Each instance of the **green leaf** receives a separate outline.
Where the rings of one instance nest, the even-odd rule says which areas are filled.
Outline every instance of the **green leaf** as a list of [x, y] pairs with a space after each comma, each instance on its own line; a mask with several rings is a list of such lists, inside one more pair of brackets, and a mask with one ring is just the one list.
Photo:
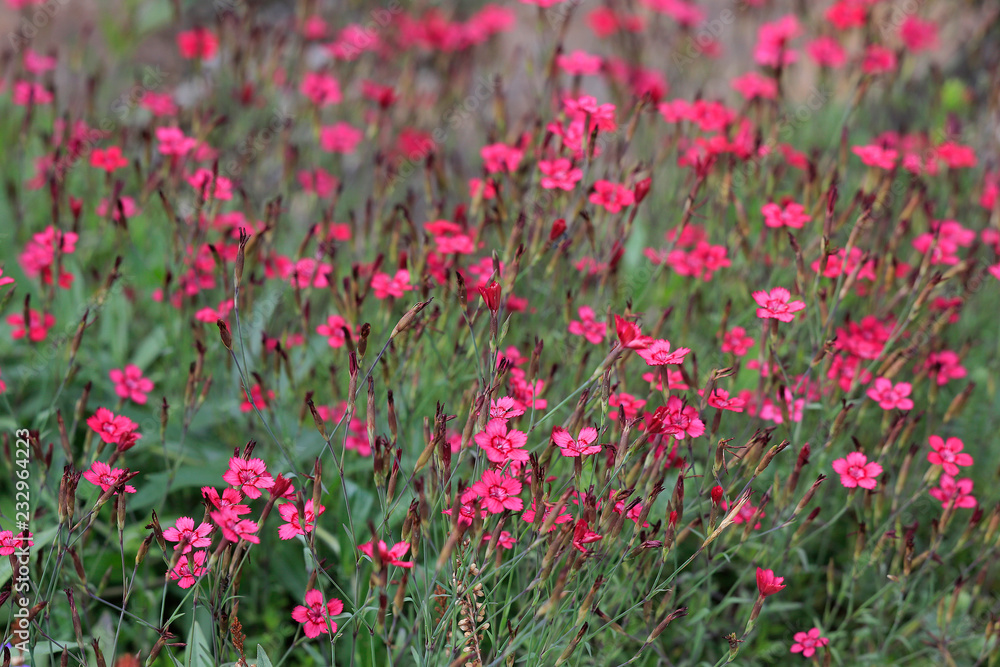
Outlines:
[[257, 650], [256, 667], [272, 667], [272, 664], [266, 653], [261, 645], [258, 645]]
[[186, 667], [213, 667], [207, 639], [202, 630], [199, 622], [195, 620], [192, 626], [191, 632], [188, 639], [185, 660]]
[[[218, 485], [221, 478], [221, 472], [217, 469], [208, 467], [204, 466], [184, 466], [178, 469], [177, 473], [170, 485], [171, 491], [186, 488]], [[164, 471], [146, 476], [139, 490], [131, 499], [130, 508], [137, 510], [144, 510], [152, 507], [161, 501], [163, 496], [163, 490], [168, 482], [170, 475], [169, 471]]]

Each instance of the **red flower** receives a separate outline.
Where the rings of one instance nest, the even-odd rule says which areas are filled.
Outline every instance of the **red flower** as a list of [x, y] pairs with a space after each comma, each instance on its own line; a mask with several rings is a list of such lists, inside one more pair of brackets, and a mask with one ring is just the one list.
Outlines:
[[179, 517], [174, 525], [164, 530], [163, 535], [164, 539], [171, 542], [178, 542], [174, 549], [181, 549], [183, 554], [189, 554], [193, 548], [204, 548], [212, 545], [209, 536], [213, 527], [207, 523], [201, 523], [196, 529], [192, 517]]
[[583, 545], [601, 540], [603, 537], [595, 532], [591, 531], [586, 521], [582, 518], [577, 521], [574, 531], [572, 542], [572, 546], [583, 553], [589, 552]]
[[973, 481], [967, 477], [956, 481], [953, 476], [945, 474], [941, 476], [939, 487], [928, 490], [931, 496], [941, 501], [943, 510], [951, 506], [957, 508], [974, 508], [977, 504], [976, 499], [971, 495], [973, 488]]
[[107, 150], [97, 149], [93, 149], [90, 155], [90, 164], [94, 167], [103, 169], [110, 173], [118, 169], [128, 165], [128, 160], [122, 156], [121, 149], [116, 146], [111, 146]]
[[17, 340], [25, 337], [26, 332], [30, 341], [37, 342], [44, 340], [47, 336], [48, 331], [55, 325], [55, 319], [52, 314], [46, 313], [43, 317], [36, 309], [30, 309], [29, 314], [29, 325], [26, 331], [24, 318], [22, 314], [13, 314], [9, 316], [6, 321], [13, 329], [11, 333], [12, 339]]
[[[548, 532], [555, 530], [555, 525], [563, 524], [572, 521], [572, 517], [569, 513], [565, 512], [565, 506], [560, 506], [557, 512], [557, 516]], [[536, 506], [533, 499], [530, 508], [524, 511], [521, 519], [531, 524], [536, 520]], [[553, 506], [546, 504], [543, 511], [542, 523], [544, 524], [549, 518], [553, 510]]]
[[482, 499], [482, 504], [490, 514], [497, 514], [505, 510], [520, 511], [523, 507], [523, 502], [518, 496], [522, 489], [522, 484], [513, 478], [505, 476], [493, 470], [487, 469], [483, 474], [481, 480], [472, 485], [471, 489]]
[[499, 464], [503, 464], [509, 461], [526, 461], [530, 458], [528, 452], [523, 449], [528, 436], [523, 432], [515, 430], [509, 431], [505, 419], [491, 419], [487, 424], [484, 431], [475, 435], [476, 444], [485, 451], [490, 462]]
[[840, 475], [842, 485], [848, 488], [859, 487], [870, 490], [875, 488], [877, 483], [875, 478], [883, 472], [882, 466], [875, 462], [868, 462], [866, 456], [859, 452], [850, 452], [846, 458], [834, 460], [832, 464], [834, 471]]
[[182, 556], [175, 567], [169, 571], [170, 580], [178, 581], [179, 588], [185, 589], [194, 585], [195, 581], [207, 571], [207, 567], [204, 564], [208, 554], [207, 551], [202, 550]]
[[954, 476], [959, 473], [959, 466], [967, 467], [973, 465], [974, 461], [971, 455], [960, 451], [965, 447], [963, 441], [956, 437], [951, 437], [944, 441], [940, 436], [931, 435], [928, 442], [934, 451], [928, 453], [928, 461], [933, 464], [941, 466], [947, 475]]
[[[385, 542], [380, 540], [378, 543], [378, 550], [380, 558], [383, 564], [389, 564], [405, 568], [414, 568], [414, 562], [404, 562], [400, 560], [410, 548], [409, 542], [398, 542], [390, 550], [387, 546]], [[358, 546], [358, 549], [368, 556], [369, 558], [373, 558], [373, 550], [372, 541]]]
[[188, 31], [182, 32], [177, 35], [177, 44], [182, 57], [188, 59], [211, 59], [218, 50], [218, 40], [214, 33], [203, 27], [196, 27]]
[[578, 457], [595, 454], [601, 452], [601, 445], [592, 444], [597, 440], [598, 432], [594, 427], [586, 427], [581, 430], [577, 439], [573, 439], [570, 433], [561, 427], [553, 427], [552, 438], [553, 442], [559, 447], [563, 456], [568, 457]]
[[[84, 472], [82, 476], [90, 482], [100, 487], [103, 493], [117, 484], [120, 478], [124, 475], [128, 473], [128, 469], [111, 469], [108, 464], [100, 461], [95, 461], [92, 465], [90, 470]], [[136, 493], [136, 488], [130, 485], [125, 485], [123, 490], [127, 493]]]
[[362, 131], [357, 129], [345, 122], [340, 122], [332, 126], [322, 127], [320, 135], [320, 146], [324, 151], [348, 154], [352, 153], [363, 137]]
[[758, 567], [756, 571], [756, 579], [760, 597], [766, 597], [772, 595], [780, 591], [787, 586], [783, 584], [784, 577], [775, 577], [773, 570], [764, 570]]
[[746, 330], [742, 327], [736, 327], [732, 328], [724, 334], [721, 348], [723, 352], [731, 352], [737, 356], [744, 356], [754, 344], [755, 340], [751, 337], [746, 335]]
[[583, 306], [578, 309], [579, 321], [574, 320], [569, 323], [568, 330], [572, 335], [582, 336], [589, 342], [596, 345], [602, 343], [607, 329], [607, 324], [603, 322], [596, 322], [594, 310], [587, 306]]
[[147, 403], [147, 393], [153, 389], [153, 382], [142, 376], [142, 372], [137, 366], [129, 364], [123, 369], [114, 369], [109, 372], [110, 379], [116, 383], [115, 391], [120, 398], [128, 398], [141, 405]]
[[563, 158], [550, 161], [540, 160], [538, 163], [539, 169], [544, 175], [541, 179], [540, 184], [545, 189], [561, 189], [567, 191], [573, 190], [577, 182], [582, 178], [583, 173], [581, 168], [573, 168], [570, 160]]
[[330, 618], [343, 613], [343, 602], [335, 597], [325, 604], [324, 597], [321, 591], [317, 589], [312, 589], [305, 594], [305, 606], [301, 605], [295, 607], [291, 614], [293, 620], [304, 624], [304, 631], [307, 637], [314, 638], [324, 633], [336, 633], [338, 625]]
[[682, 364], [685, 356], [691, 350], [687, 348], [681, 348], [671, 351], [671, 345], [669, 341], [665, 339], [653, 340], [645, 349], [638, 350], [638, 354], [644, 359], [649, 366], [657, 366]]
[[261, 540], [255, 534], [258, 529], [258, 524], [250, 520], [240, 520], [238, 514], [231, 508], [209, 513], [212, 519], [220, 529], [225, 539], [235, 543], [245, 540], [252, 543], [259, 544]]
[[639, 326], [615, 314], [615, 322], [616, 332], [620, 343], [623, 347], [631, 349], [640, 350], [644, 349], [650, 345], [654, 340], [650, 337], [641, 335]]
[[313, 499], [305, 500], [304, 508], [305, 520], [301, 522], [296, 503], [288, 502], [279, 505], [278, 510], [281, 517], [286, 523], [279, 527], [279, 538], [283, 540], [291, 539], [297, 535], [305, 535], [313, 530], [317, 517], [325, 511], [325, 506], [319, 505], [318, 511], [314, 511]]
[[493, 280], [488, 285], [476, 287], [482, 297], [488, 308], [492, 313], [496, 313], [500, 309], [501, 287], [497, 281]]
[[409, 284], [410, 278], [409, 271], [400, 268], [392, 278], [387, 274], [381, 272], [374, 275], [372, 282], [372, 288], [377, 299], [384, 299], [390, 296], [397, 298], [402, 297], [406, 291], [411, 291], [415, 288]]
[[[123, 415], [116, 416], [109, 410], [105, 408], [98, 408], [95, 414], [87, 419], [87, 424], [96, 432], [103, 442], [118, 445], [122, 452], [143, 436], [136, 432], [139, 425]], [[123, 449], [121, 444], [129, 445]]]
[[589, 202], [602, 206], [610, 213], [617, 213], [623, 208], [627, 207], [634, 203], [635, 197], [633, 191], [620, 184], [613, 183], [605, 180], [599, 180], [594, 185], [594, 190], [589, 197]]
[[880, 407], [885, 410], [891, 410], [895, 408], [902, 410], [909, 410], [913, 408], [914, 404], [912, 400], [908, 398], [912, 389], [911, 383], [901, 382], [894, 386], [888, 378], [881, 377], [876, 379], [873, 386], [868, 389], [867, 394], [869, 398], [878, 402]]
[[805, 303], [801, 301], [789, 301], [791, 295], [789, 291], [782, 287], [775, 287], [769, 293], [765, 291], [754, 291], [752, 296], [759, 306], [757, 310], [757, 316], [762, 319], [772, 318], [784, 322], [791, 322], [794, 318], [794, 313], [805, 309]]
[[328, 317], [327, 323], [317, 326], [316, 330], [318, 334], [327, 337], [327, 342], [330, 347], [337, 348], [344, 346], [347, 339], [344, 329], [351, 329], [345, 319], [339, 315], [332, 315]]
[[825, 646], [829, 643], [829, 639], [822, 637], [820, 629], [815, 627], [807, 632], [801, 632], [795, 633], [794, 638], [795, 643], [791, 646], [790, 652], [795, 653], [802, 653], [803, 657], [810, 658], [816, 651], [816, 649]]
[[793, 201], [787, 201], [780, 205], [773, 202], [763, 205], [760, 212], [764, 215], [766, 227], [777, 228], [786, 227], [796, 229], [801, 229], [805, 223], [813, 219], [805, 211], [803, 206]]
[[273, 478], [266, 470], [266, 465], [263, 460], [256, 458], [248, 460], [233, 456], [230, 460], [230, 467], [223, 476], [223, 480], [232, 486], [238, 488], [247, 498], [256, 499], [262, 495], [261, 490], [271, 488], [275, 483]]

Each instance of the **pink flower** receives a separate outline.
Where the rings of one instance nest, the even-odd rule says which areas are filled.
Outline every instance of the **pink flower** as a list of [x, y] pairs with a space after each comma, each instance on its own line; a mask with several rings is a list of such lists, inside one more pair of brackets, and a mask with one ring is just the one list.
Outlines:
[[43, 317], [36, 309], [30, 309], [29, 314], [29, 325], [26, 330], [23, 314], [17, 313], [8, 316], [6, 321], [13, 329], [11, 333], [11, 338], [15, 340], [23, 338], [27, 335], [30, 341], [37, 342], [44, 340], [47, 336], [48, 331], [55, 325], [55, 319], [52, 314], [46, 313]]
[[397, 298], [403, 297], [405, 291], [411, 291], [415, 288], [409, 284], [410, 278], [409, 271], [400, 268], [392, 278], [388, 274], [382, 273], [375, 274], [372, 280], [372, 287], [376, 298], [381, 300], [391, 296]]
[[[406, 554], [410, 547], [409, 543], [404, 541], [396, 543], [390, 550], [385, 542], [380, 540], [378, 543], [378, 551], [380, 559], [384, 565], [389, 564], [409, 569], [414, 567], [414, 563], [399, 560]], [[373, 551], [373, 542], [368, 542], [357, 547], [361, 551], [370, 558], [374, 558]]]
[[761, 209], [761, 213], [764, 215], [766, 227], [777, 228], [786, 227], [794, 229], [801, 229], [805, 223], [810, 221], [812, 218], [804, 212], [804, 206], [793, 201], [787, 201], [780, 205], [772, 202], [764, 205]]
[[735, 326], [724, 334], [721, 348], [723, 352], [731, 352], [737, 356], [744, 356], [755, 343], [754, 338], [746, 335], [746, 330], [742, 327]]
[[898, 151], [889, 149], [876, 145], [868, 145], [864, 146], [856, 146], [852, 147], [852, 152], [860, 158], [864, 164], [881, 168], [886, 170], [890, 170], [894, 168], [898, 155]]
[[196, 27], [188, 31], [182, 32], [177, 35], [177, 44], [182, 57], [188, 59], [211, 59], [218, 50], [218, 39], [214, 33], [203, 27]]
[[[556, 525], [563, 524], [572, 521], [572, 517], [569, 513], [565, 512], [565, 506], [560, 506], [552, 525], [549, 529], [550, 532], [556, 529]], [[522, 520], [529, 523], [534, 523], [536, 516], [536, 507], [533, 499], [530, 508], [525, 510], [522, 516]], [[543, 524], [549, 519], [554, 507], [553, 505], [548, 504], [544, 504], [544, 508], [541, 523]]]
[[305, 520], [301, 522], [296, 504], [292, 502], [287, 502], [278, 506], [278, 510], [281, 517], [286, 523], [279, 527], [279, 537], [283, 540], [291, 539], [297, 535], [305, 535], [313, 530], [317, 517], [325, 512], [325, 507], [320, 504], [318, 511], [314, 511], [313, 499], [305, 500], [304, 508]]
[[208, 537], [212, 531], [211, 524], [202, 522], [196, 529], [192, 517], [179, 517], [174, 526], [168, 528], [163, 531], [163, 539], [172, 542], [178, 542], [174, 549], [181, 549], [183, 554], [189, 554], [193, 548], [199, 549], [211, 546], [211, 539]]
[[553, 427], [552, 439], [556, 446], [560, 448], [562, 455], [566, 457], [580, 457], [599, 453], [602, 445], [594, 444], [598, 436], [597, 430], [592, 427], [586, 427], [581, 430], [577, 439], [573, 439], [570, 433], [561, 427]]
[[795, 643], [791, 646], [790, 652], [795, 653], [802, 653], [803, 657], [810, 658], [816, 651], [816, 649], [825, 646], [829, 643], [829, 639], [822, 637], [819, 628], [814, 627], [807, 632], [799, 632], [795, 633], [794, 638]]
[[338, 81], [333, 76], [318, 72], [309, 72], [304, 75], [299, 91], [318, 107], [323, 107], [340, 103], [342, 99], [342, 94]]
[[572, 542], [572, 546], [581, 552], [585, 554], [589, 551], [583, 545], [595, 542], [604, 538], [590, 529], [588, 523], [581, 517], [577, 522], [574, 531]]
[[579, 321], [571, 321], [568, 327], [568, 332], [574, 335], [582, 336], [589, 342], [596, 345], [602, 343], [606, 334], [607, 323], [595, 321], [595, 313], [589, 306], [583, 306], [578, 309]]
[[732, 88], [741, 94], [745, 99], [750, 100], [754, 99], [758, 97], [766, 99], [775, 99], [777, 95], [777, 82], [773, 78], [764, 76], [757, 72], [752, 71], [730, 81]]
[[248, 395], [246, 395], [246, 400], [241, 402], [240, 409], [243, 412], [252, 412], [255, 406], [259, 410], [265, 410], [269, 407], [267, 404], [269, 400], [273, 399], [275, 395], [273, 390], [267, 390], [267, 396], [265, 397], [263, 390], [259, 384], [255, 384]]
[[594, 190], [589, 197], [590, 202], [604, 207], [610, 213], [617, 213], [623, 208], [627, 207], [634, 203], [634, 192], [623, 185], [614, 183], [604, 180], [600, 180], [594, 183]]
[[97, 409], [96, 413], [87, 420], [87, 424], [96, 432], [103, 442], [118, 445], [125, 443], [130, 446], [142, 436], [136, 432], [139, 425], [123, 415], [116, 416], [109, 410], [103, 407]]
[[320, 135], [320, 146], [324, 151], [348, 154], [353, 152], [363, 136], [362, 131], [357, 129], [345, 122], [340, 122], [332, 126], [322, 127]]
[[153, 381], [143, 377], [142, 372], [137, 366], [130, 364], [123, 369], [114, 369], [109, 372], [110, 379], [116, 383], [116, 394], [122, 398], [128, 398], [141, 405], [147, 403], [147, 393], [153, 389]]
[[696, 408], [690, 405], [685, 405], [683, 400], [677, 396], [670, 396], [667, 400], [667, 404], [658, 408], [651, 415], [647, 412], [646, 425], [650, 433], [672, 435], [679, 440], [687, 437], [698, 437], [704, 434], [705, 427]]
[[23, 546], [28, 547], [33, 546], [35, 542], [30, 538], [34, 535], [30, 531], [28, 537], [22, 537], [20, 533], [15, 535], [12, 531], [0, 531], [0, 556], [9, 556], [15, 553], [15, 551]]
[[905, 19], [900, 27], [900, 36], [909, 50], [913, 52], [936, 49], [938, 45], [938, 27], [934, 21], [924, 21], [916, 16], [910, 15]]
[[211, 502], [216, 509], [223, 510], [229, 510], [238, 515], [246, 514], [250, 512], [249, 506], [240, 504], [242, 500], [242, 496], [239, 491], [233, 488], [228, 488], [223, 491], [221, 497], [217, 489], [210, 487], [202, 487], [201, 491], [204, 498]]
[[544, 175], [541, 179], [540, 184], [545, 189], [560, 189], [568, 191], [572, 190], [583, 175], [582, 169], [572, 167], [570, 160], [563, 158], [550, 161], [540, 160], [538, 164], [539, 169]]
[[766, 597], [775, 594], [787, 586], [783, 584], [784, 577], [775, 577], [773, 570], [767, 570], [757, 567], [756, 572], [756, 579], [760, 597]]
[[182, 556], [175, 567], [169, 571], [169, 575], [171, 580], [177, 581], [180, 588], [184, 589], [191, 588], [199, 577], [201, 577], [207, 570], [207, 566], [203, 565], [208, 555], [207, 551], [202, 550]]
[[691, 350], [688, 348], [678, 348], [672, 351], [670, 342], [665, 339], [655, 339], [646, 348], [637, 351], [638, 355], [642, 357], [649, 366], [673, 365], [682, 364], [686, 355]]
[[338, 314], [329, 316], [326, 324], [319, 325], [316, 330], [318, 334], [326, 337], [329, 347], [338, 348], [346, 345], [347, 335], [344, 329], [350, 329], [346, 320]]
[[974, 508], [977, 504], [976, 499], [971, 495], [973, 488], [973, 481], [967, 477], [956, 481], [952, 475], [942, 474], [938, 487], [929, 490], [930, 495], [942, 503], [942, 508], [946, 509], [950, 506], [957, 508]]
[[835, 38], [831, 37], [819, 37], [811, 42], [806, 46], [806, 50], [812, 59], [821, 67], [838, 68], [846, 63], [846, 54], [843, 48]]
[[225, 539], [235, 543], [245, 540], [251, 543], [260, 544], [260, 539], [255, 534], [258, 530], [258, 524], [250, 520], [240, 520], [238, 514], [231, 508], [210, 512], [212, 519], [220, 529]]
[[844, 487], [849, 488], [859, 487], [870, 490], [875, 488], [877, 483], [875, 478], [883, 472], [882, 466], [875, 462], [868, 462], [866, 456], [859, 452], [850, 452], [846, 458], [834, 460], [832, 466], [835, 472], [841, 476], [841, 482]]
[[523, 507], [523, 502], [518, 496], [522, 489], [522, 484], [518, 481], [511, 477], [505, 476], [493, 470], [487, 469], [483, 474], [481, 479], [470, 487], [482, 500], [482, 504], [490, 514], [498, 514], [505, 510], [520, 511]]
[[305, 635], [310, 638], [314, 638], [324, 633], [337, 632], [337, 625], [331, 617], [341, 614], [343, 610], [343, 602], [335, 597], [325, 604], [324, 597], [321, 591], [317, 589], [312, 589], [305, 594], [305, 606], [299, 605], [294, 608], [291, 614], [293, 620], [303, 624]]
[[943, 351], [930, 353], [924, 365], [924, 369], [929, 371], [930, 376], [935, 378], [938, 385], [943, 385], [952, 379], [959, 379], [966, 376], [967, 370], [961, 364], [958, 355], [954, 351], [944, 350]]
[[501, 173], [505, 171], [511, 173], [515, 172], [524, 154], [523, 150], [500, 143], [496, 143], [485, 146], [480, 150], [480, 154], [484, 162], [484, 166], [487, 172], [491, 174], [496, 173]]
[[928, 440], [933, 451], [928, 454], [928, 461], [934, 465], [940, 465], [947, 475], [954, 476], [959, 473], [959, 466], [967, 467], [973, 465], [974, 461], [971, 455], [961, 451], [965, 445], [960, 438], [950, 437], [946, 441], [937, 435], [931, 435]]
[[116, 146], [112, 146], [105, 150], [94, 148], [90, 155], [90, 163], [92, 167], [103, 169], [110, 173], [118, 169], [128, 165], [128, 160], [122, 156], [121, 149]]
[[876, 379], [873, 386], [868, 389], [867, 394], [869, 398], [878, 402], [880, 407], [885, 410], [891, 410], [895, 408], [902, 410], [909, 410], [913, 408], [913, 402], [909, 397], [912, 387], [910, 383], [900, 382], [894, 386], [888, 378], [881, 377]]
[[476, 444], [485, 451], [490, 462], [499, 464], [503, 464], [509, 461], [526, 461], [530, 458], [528, 452], [523, 449], [528, 436], [523, 432], [515, 430], [509, 431], [505, 419], [491, 419], [487, 424], [484, 431], [475, 435]]
[[[509, 531], [501, 531], [500, 535], [497, 541], [498, 546], [506, 550], [512, 549], [516, 543], [516, 540]], [[489, 544], [492, 539], [492, 533], [484, 533], [482, 540], [482, 544]]]
[[600, 56], [590, 54], [584, 51], [576, 50], [569, 54], [564, 54], [557, 57], [557, 66], [570, 75], [595, 75], [600, 73], [603, 60]]
[[731, 397], [728, 391], [724, 389], [715, 387], [708, 398], [708, 405], [715, 408], [737, 412], [742, 412], [745, 405], [745, 400], [737, 397]]
[[762, 319], [772, 318], [784, 322], [791, 322], [794, 318], [794, 313], [805, 309], [805, 303], [801, 301], [789, 301], [791, 294], [785, 287], [775, 287], [769, 293], [765, 291], [754, 291], [752, 297], [760, 307], [756, 311], [757, 316]]
[[15, 279], [8, 276], [6, 277], [3, 276], [4, 269], [0, 266], [0, 286], [11, 284], [15, 284]]
[[232, 486], [239, 489], [245, 496], [251, 499], [257, 499], [262, 495], [261, 490], [265, 490], [274, 486], [274, 479], [266, 470], [266, 464], [260, 458], [253, 458], [248, 460], [238, 457], [231, 457], [230, 462], [230, 467], [223, 476], [223, 480]]
[[155, 133], [159, 144], [158, 149], [161, 154], [175, 156], [183, 156], [195, 148], [198, 143], [196, 139], [185, 136], [183, 132], [177, 127], [157, 127]]
[[[100, 487], [103, 493], [107, 491], [118, 484], [120, 478], [128, 473], [128, 469], [111, 469], [108, 464], [100, 461], [94, 461], [90, 470], [85, 471], [82, 476], [90, 482]], [[123, 490], [127, 493], [136, 493], [135, 487], [126, 484]]]
[[890, 49], [876, 44], [868, 46], [862, 64], [862, 70], [867, 73], [876, 74], [891, 72], [897, 68], [897, 59], [895, 53]]

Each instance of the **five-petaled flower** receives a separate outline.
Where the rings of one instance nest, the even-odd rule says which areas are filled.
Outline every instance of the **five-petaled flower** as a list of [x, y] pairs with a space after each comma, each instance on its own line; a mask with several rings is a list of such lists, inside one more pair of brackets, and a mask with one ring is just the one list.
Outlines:
[[526, 461], [530, 458], [528, 452], [523, 448], [527, 441], [527, 435], [523, 432], [515, 430], [509, 430], [506, 421], [502, 419], [491, 419], [487, 424], [484, 431], [475, 435], [475, 442], [485, 451], [490, 462], [498, 464], [503, 464], [509, 461]]
[[892, 381], [887, 378], [881, 377], [876, 379], [873, 385], [867, 392], [868, 397], [878, 402], [880, 407], [885, 410], [899, 409], [904, 410], [911, 410], [914, 405], [912, 399], [908, 398], [912, 389], [911, 383], [901, 382], [893, 386]]
[[775, 594], [787, 586], [783, 584], [784, 578], [775, 576], [774, 571], [769, 569], [765, 570], [759, 567], [756, 570], [756, 579], [760, 597], [766, 597]]
[[294, 608], [291, 614], [293, 620], [303, 624], [305, 635], [310, 638], [314, 638], [324, 633], [336, 633], [338, 625], [331, 618], [343, 613], [343, 604], [341, 600], [334, 598], [324, 604], [324, 597], [321, 591], [317, 589], [312, 589], [305, 594], [305, 605], [299, 605]]
[[[401, 560], [410, 548], [410, 543], [403, 541], [396, 543], [392, 548], [388, 548], [386, 543], [380, 540], [378, 543], [378, 551], [379, 557], [383, 565], [389, 564], [404, 568], [414, 568], [414, 562], [405, 562]], [[373, 543], [368, 542], [356, 547], [370, 558], [374, 560]]]
[[233, 456], [230, 460], [230, 467], [223, 476], [223, 480], [232, 486], [238, 488], [242, 494], [251, 499], [257, 499], [262, 495], [260, 491], [271, 488], [274, 484], [274, 479], [266, 470], [266, 465], [263, 460], [256, 458], [247, 460]]
[[803, 657], [809, 658], [814, 655], [817, 649], [827, 645], [829, 643], [829, 639], [821, 636], [821, 632], [819, 628], [815, 627], [806, 632], [799, 632], [795, 633], [794, 638], [795, 643], [791, 647], [790, 652], [795, 653], [802, 653]]
[[141, 405], [147, 403], [147, 393], [153, 389], [153, 382], [147, 378], [143, 377], [142, 371], [136, 365], [130, 364], [123, 369], [114, 369], [109, 372], [110, 379], [116, 384], [115, 389], [117, 395], [122, 398], [127, 398]]
[[952, 475], [944, 474], [940, 477], [939, 486], [929, 490], [930, 495], [942, 503], [942, 508], [946, 509], [952, 506], [956, 508], [974, 508], [978, 503], [972, 494], [973, 488], [973, 482], [969, 477], [956, 480]]
[[193, 548], [199, 549], [211, 546], [211, 540], [208, 536], [213, 532], [211, 524], [202, 522], [196, 529], [192, 517], [179, 517], [174, 526], [163, 530], [163, 538], [168, 541], [178, 543], [173, 549], [181, 549], [183, 554], [189, 554]]
[[959, 472], [959, 466], [967, 467], [974, 464], [972, 456], [961, 451], [965, 445], [960, 438], [954, 437], [943, 440], [940, 436], [932, 435], [929, 439], [929, 443], [933, 451], [928, 453], [927, 459], [930, 463], [941, 466], [947, 475], [956, 476]]
[[522, 489], [522, 483], [513, 478], [503, 475], [493, 470], [486, 469], [480, 479], [470, 487], [481, 498], [481, 504], [490, 514], [497, 514], [505, 510], [520, 511], [523, 507], [523, 501], [518, 496]]
[[171, 579], [178, 582], [179, 587], [184, 589], [189, 588], [194, 585], [195, 581], [205, 573], [208, 568], [204, 564], [208, 554], [206, 550], [201, 550], [181, 556], [175, 567], [168, 572]]
[[859, 452], [851, 452], [844, 458], [834, 460], [832, 464], [834, 471], [840, 475], [842, 485], [847, 488], [859, 487], [870, 490], [875, 488], [877, 482], [875, 478], [883, 472], [882, 466], [875, 462], [868, 462], [866, 455]]
[[[83, 472], [82, 476], [90, 482], [100, 487], [103, 493], [107, 491], [114, 486], [118, 485], [120, 478], [128, 473], [128, 469], [113, 469], [106, 463], [99, 461], [94, 461], [90, 470]], [[123, 488], [126, 493], [136, 493], [136, 487], [126, 484]]]
[[759, 307], [756, 312], [758, 318], [765, 319], [772, 318], [784, 322], [791, 322], [794, 318], [794, 313], [805, 309], [805, 303], [801, 301], [790, 301], [791, 295], [788, 289], [781, 287], [775, 287], [770, 292], [762, 291], [756, 291], [751, 295]]
[[314, 509], [313, 499], [309, 499], [304, 502], [304, 522], [300, 518], [296, 502], [286, 502], [278, 506], [278, 510], [281, 517], [286, 523], [279, 527], [279, 538], [283, 540], [291, 539], [297, 535], [305, 535], [313, 530], [317, 517], [325, 512], [325, 506], [321, 505]]
[[570, 433], [562, 427], [557, 426], [553, 428], [552, 440], [559, 449], [564, 457], [579, 457], [600, 453], [601, 445], [595, 443], [598, 436], [597, 428], [584, 427], [575, 440]]

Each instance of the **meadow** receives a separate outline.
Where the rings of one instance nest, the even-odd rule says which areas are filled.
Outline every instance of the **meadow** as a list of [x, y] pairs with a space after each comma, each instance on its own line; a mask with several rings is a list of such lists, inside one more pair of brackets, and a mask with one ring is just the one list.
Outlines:
[[5, 0], [0, 95], [0, 582], [1, 666], [439, 666], [1000, 665], [1000, 467], [996, 453], [1000, 420], [1000, 7], [990, 0], [822, 0], [590, 0], [301, 2], [122, 0], [85, 8], [75, 0]]

